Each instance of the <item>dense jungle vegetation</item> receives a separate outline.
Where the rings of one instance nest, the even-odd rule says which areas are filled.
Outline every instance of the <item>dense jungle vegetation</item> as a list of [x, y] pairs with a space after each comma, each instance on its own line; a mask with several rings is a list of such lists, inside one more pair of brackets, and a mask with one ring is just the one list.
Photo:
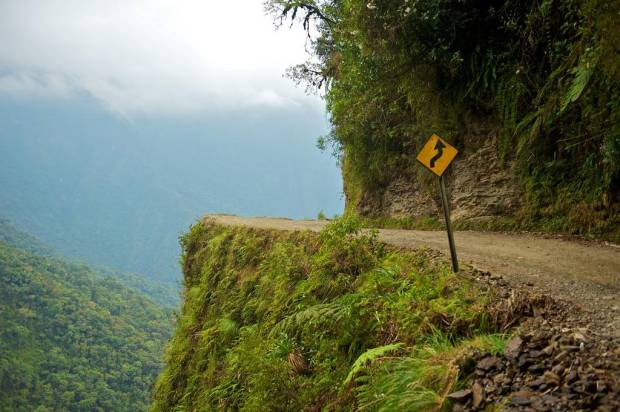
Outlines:
[[620, 0], [380, 0], [269, 0], [265, 5], [281, 24], [301, 22], [309, 34], [310, 61], [290, 69], [290, 76], [325, 95], [332, 123], [331, 134], [319, 140], [322, 146], [332, 146], [342, 162], [348, 211], [353, 211], [363, 195], [383, 190], [388, 182], [399, 174], [424, 181], [424, 175], [415, 163], [415, 155], [430, 133], [438, 133], [462, 149], [470, 144], [471, 125], [497, 131], [496, 149], [503, 161], [515, 161], [523, 192], [523, 205], [513, 218], [516, 228], [536, 228], [619, 238], [620, 195]]
[[3, 231], [0, 237], [0, 411], [94, 411], [99, 410], [132, 411], [145, 410], [149, 404], [152, 385], [162, 365], [161, 357], [172, 328], [171, 313], [140, 294], [126, 287], [113, 277], [103, 277], [88, 266], [49, 256], [50, 250], [31, 237], [13, 229], [5, 222], [1, 222]]
[[398, 251], [378, 242], [375, 234], [361, 235], [359, 221], [349, 217], [333, 222], [320, 233], [272, 231], [197, 223], [182, 240], [184, 255], [184, 302], [175, 333], [167, 349], [166, 366], [156, 383], [154, 411], [190, 410], [197, 411], [224, 410], [359, 410], [436, 410], [447, 403], [446, 396], [452, 388], [458, 388], [469, 372], [457, 366], [463, 355], [475, 348], [498, 352], [503, 350], [505, 336], [493, 334], [495, 322], [488, 314], [487, 304], [494, 299], [465, 277], [453, 274], [447, 263], [435, 258], [427, 251]]

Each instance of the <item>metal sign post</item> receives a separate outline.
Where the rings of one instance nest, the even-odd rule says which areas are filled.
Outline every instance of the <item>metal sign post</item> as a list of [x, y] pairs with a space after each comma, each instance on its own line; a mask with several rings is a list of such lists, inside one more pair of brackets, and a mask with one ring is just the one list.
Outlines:
[[452, 146], [438, 136], [433, 134], [429, 139], [417, 156], [417, 160], [425, 167], [438, 176], [441, 198], [447, 230], [453, 270], [454, 272], [458, 272], [459, 268], [454, 239], [451, 224], [449, 207], [443, 175], [445, 171], [454, 159], [458, 153], [457, 149]]
[[459, 267], [455, 244], [452, 230], [449, 207], [443, 176], [438, 177], [444, 215], [448, 237], [452, 263], [453, 271], [458, 273]]

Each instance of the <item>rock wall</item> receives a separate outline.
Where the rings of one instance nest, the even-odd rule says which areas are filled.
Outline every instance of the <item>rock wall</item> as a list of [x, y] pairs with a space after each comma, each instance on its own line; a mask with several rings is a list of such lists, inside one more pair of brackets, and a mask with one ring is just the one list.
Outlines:
[[515, 170], [514, 164], [509, 162], [502, 164], [498, 156], [496, 138], [488, 138], [479, 148], [469, 151], [465, 151], [462, 157], [453, 164], [450, 179], [452, 216], [455, 220], [464, 219], [476, 219], [492, 217], [513, 215], [521, 205], [522, 191]]
[[[445, 175], [453, 220], [483, 220], [494, 217], [514, 215], [521, 205], [522, 192], [513, 162], [501, 162], [497, 150], [497, 131], [489, 130], [468, 131], [467, 139], [468, 146], [461, 149], [460, 153]], [[386, 216], [398, 218], [439, 216], [441, 212], [440, 203], [436, 181], [429, 172], [422, 170], [421, 173], [397, 174], [388, 184], [376, 191], [363, 193], [355, 209], [363, 216]]]

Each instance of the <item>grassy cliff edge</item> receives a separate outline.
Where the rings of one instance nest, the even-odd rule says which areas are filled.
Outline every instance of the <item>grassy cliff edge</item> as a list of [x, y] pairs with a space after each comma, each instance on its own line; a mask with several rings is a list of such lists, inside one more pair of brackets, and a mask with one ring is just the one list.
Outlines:
[[491, 290], [479, 287], [466, 276], [453, 274], [446, 262], [427, 250], [402, 251], [378, 242], [376, 236], [360, 234], [358, 220], [347, 218], [333, 222], [321, 233], [275, 231], [217, 225], [208, 221], [196, 223], [182, 239], [184, 274], [184, 301], [175, 333], [167, 349], [166, 366], [156, 385], [153, 410], [354, 410], [359, 409], [440, 410], [449, 406], [448, 394], [464, 385], [469, 373], [462, 363], [475, 348], [495, 353], [503, 350], [505, 336], [496, 334], [497, 324], [489, 310], [495, 298]]

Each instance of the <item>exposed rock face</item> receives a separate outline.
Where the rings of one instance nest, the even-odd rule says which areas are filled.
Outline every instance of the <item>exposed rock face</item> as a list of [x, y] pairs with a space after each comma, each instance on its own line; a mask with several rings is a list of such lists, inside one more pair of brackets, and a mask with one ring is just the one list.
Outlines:
[[[498, 155], [496, 133], [476, 131], [477, 138], [468, 138], [470, 146], [463, 149], [445, 176], [451, 205], [452, 220], [486, 219], [491, 217], [512, 215], [520, 208], [522, 192], [512, 162], [501, 162]], [[376, 193], [364, 193], [356, 208], [361, 215], [368, 216], [412, 217], [427, 216], [439, 216], [441, 212], [439, 197], [435, 179], [431, 177], [423, 182], [417, 177], [406, 175], [398, 175], [386, 187]]]
[[429, 190], [424, 190], [416, 180], [400, 177], [390, 183], [382, 197], [381, 205], [383, 209], [381, 214], [394, 217], [421, 216], [433, 216], [440, 212], [437, 201]]
[[451, 197], [452, 216], [455, 220], [509, 215], [514, 214], [520, 205], [522, 193], [512, 164], [508, 163], [504, 165], [500, 162], [497, 152], [495, 139], [488, 139], [481, 147], [469, 153], [465, 151], [460, 159], [456, 160], [452, 166], [450, 187]]

